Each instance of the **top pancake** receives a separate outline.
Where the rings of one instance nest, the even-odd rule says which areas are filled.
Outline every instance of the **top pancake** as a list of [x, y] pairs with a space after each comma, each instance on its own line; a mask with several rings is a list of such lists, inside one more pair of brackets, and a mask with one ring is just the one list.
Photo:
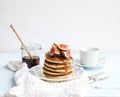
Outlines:
[[47, 61], [52, 63], [56, 63], [63, 64], [66, 62], [72, 62], [73, 60], [73, 58], [71, 57], [67, 58], [63, 57], [57, 57], [59, 56], [55, 57], [56, 56], [52, 57], [54, 56], [50, 56], [50, 53], [48, 51], [45, 55]]

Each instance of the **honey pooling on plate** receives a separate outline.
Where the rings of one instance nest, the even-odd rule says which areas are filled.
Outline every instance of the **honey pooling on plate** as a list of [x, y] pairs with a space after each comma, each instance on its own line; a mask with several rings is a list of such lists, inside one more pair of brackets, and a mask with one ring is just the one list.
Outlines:
[[52, 47], [50, 49], [45, 55], [44, 65], [43, 70], [44, 75], [48, 78], [59, 79], [68, 78], [72, 76], [73, 76], [74, 73], [72, 68], [73, 60], [72, 56], [71, 55], [71, 51], [69, 47], [69, 45], [63, 44], [57, 44], [53, 43]]

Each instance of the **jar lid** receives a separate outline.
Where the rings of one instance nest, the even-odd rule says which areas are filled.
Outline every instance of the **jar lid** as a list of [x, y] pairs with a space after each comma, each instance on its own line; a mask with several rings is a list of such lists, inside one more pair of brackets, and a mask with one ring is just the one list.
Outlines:
[[[34, 43], [28, 43], [26, 46], [28, 50], [41, 50], [42, 48], [40, 44]], [[23, 44], [22, 46], [21, 44], [21, 50], [25, 49], [24, 48]]]

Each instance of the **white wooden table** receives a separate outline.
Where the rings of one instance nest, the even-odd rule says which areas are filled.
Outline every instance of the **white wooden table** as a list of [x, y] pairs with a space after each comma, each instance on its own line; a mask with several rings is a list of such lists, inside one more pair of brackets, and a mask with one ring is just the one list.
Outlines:
[[[103, 96], [107, 97], [114, 96], [112, 97], [116, 96], [119, 97], [120, 95], [120, 52], [107, 52], [106, 58], [106, 62], [104, 63], [102, 68], [95, 69], [91, 69], [87, 68], [85, 70], [86, 73], [91, 74], [95, 72], [101, 71], [105, 71], [108, 75], [109, 73], [110, 78], [106, 80], [102, 81], [99, 81], [88, 85], [92, 88], [91, 89], [86, 95], [88, 97], [88, 96], [93, 97], [103, 97]], [[15, 73], [11, 71], [5, 67], [6, 63], [11, 60], [18, 60], [16, 59], [20, 60], [21, 58], [21, 54], [19, 53], [7, 53], [1, 52], [0, 55], [0, 97], [4, 96], [11, 87], [15, 86], [14, 79], [13, 80], [14, 74]], [[79, 55], [80, 54], [77, 53], [73, 54], [74, 59], [79, 59]], [[43, 60], [44, 58], [44, 54], [41, 54], [41, 62], [45, 61]]]

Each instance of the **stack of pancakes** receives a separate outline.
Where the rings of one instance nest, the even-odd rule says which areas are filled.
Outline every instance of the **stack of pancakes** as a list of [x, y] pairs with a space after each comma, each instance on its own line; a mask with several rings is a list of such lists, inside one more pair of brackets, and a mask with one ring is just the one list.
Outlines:
[[[49, 78], [59, 79], [71, 77], [73, 74], [72, 66], [73, 60], [74, 59], [70, 56], [68, 56], [66, 57], [61, 55], [61, 53], [56, 54], [52, 54], [51, 56], [51, 52], [52, 51], [48, 52], [45, 54], [45, 58], [43, 70], [44, 75]], [[60, 50], [59, 50], [60, 52], [62, 51]]]

